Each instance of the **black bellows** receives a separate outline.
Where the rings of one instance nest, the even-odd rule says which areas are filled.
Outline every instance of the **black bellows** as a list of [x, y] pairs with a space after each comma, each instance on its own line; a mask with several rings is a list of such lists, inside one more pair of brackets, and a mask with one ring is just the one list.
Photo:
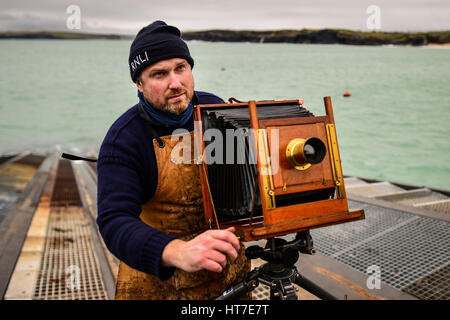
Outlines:
[[[249, 111], [247, 107], [232, 107], [228, 108], [220, 108], [202, 109], [202, 123], [205, 145], [205, 154], [207, 163], [208, 179], [215, 208], [219, 219], [224, 220], [228, 218], [244, 218], [250, 216], [251, 212], [256, 216], [261, 214], [261, 202], [258, 184], [258, 176], [253, 144], [253, 138], [250, 131], [250, 124]], [[295, 104], [290, 105], [259, 105], [257, 109], [258, 119], [269, 119], [314, 116], [311, 112]]]

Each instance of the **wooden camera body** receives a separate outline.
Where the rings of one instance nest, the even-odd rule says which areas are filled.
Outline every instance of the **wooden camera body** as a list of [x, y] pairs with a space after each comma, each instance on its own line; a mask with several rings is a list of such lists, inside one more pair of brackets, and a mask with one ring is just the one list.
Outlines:
[[[296, 100], [267, 101], [255, 101], [195, 106], [194, 117], [197, 122], [196, 142], [201, 148], [203, 156], [205, 151], [204, 131], [206, 126], [204, 122], [206, 112], [239, 108], [248, 108], [249, 123], [252, 134], [254, 152], [256, 156], [255, 188], [260, 206], [259, 212], [253, 211], [247, 216], [223, 219], [217, 211], [213, 199], [221, 195], [213, 195], [211, 190], [212, 172], [204, 159], [199, 165], [206, 223], [211, 227], [225, 228], [234, 226], [243, 241], [263, 239], [330, 225], [364, 219], [364, 210], [349, 211], [344, 182], [331, 101], [331, 97], [324, 97], [326, 116], [298, 116], [283, 117], [282, 114], [261, 119], [257, 116], [265, 107], [280, 108], [287, 105], [300, 107]], [[219, 185], [218, 190], [234, 189], [232, 186]], [[274, 141], [270, 139], [275, 129], [278, 139]], [[325, 193], [330, 195], [318, 197], [315, 195]], [[270, 162], [277, 158], [277, 164]]]

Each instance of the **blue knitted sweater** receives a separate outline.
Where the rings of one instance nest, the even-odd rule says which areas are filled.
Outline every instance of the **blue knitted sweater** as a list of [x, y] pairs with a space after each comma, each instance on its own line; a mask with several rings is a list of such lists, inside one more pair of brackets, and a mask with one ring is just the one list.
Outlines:
[[[162, 280], [169, 279], [175, 269], [160, 266], [161, 258], [164, 247], [176, 237], [151, 227], [140, 220], [141, 206], [152, 198], [157, 186], [158, 174], [156, 159], [153, 144], [153, 138], [145, 122], [139, 113], [137, 104], [128, 110], [115, 121], [107, 133], [101, 146], [97, 163], [98, 179], [98, 212], [97, 223], [101, 234], [108, 249], [119, 259], [131, 267], [144, 272], [155, 275]], [[196, 91], [193, 100], [194, 104], [207, 104], [224, 103], [219, 97], [209, 93]], [[152, 125], [158, 136], [170, 135], [177, 128], [158, 123], [154, 120]], [[182, 128], [192, 131], [194, 127], [192, 115], [190, 119]]]

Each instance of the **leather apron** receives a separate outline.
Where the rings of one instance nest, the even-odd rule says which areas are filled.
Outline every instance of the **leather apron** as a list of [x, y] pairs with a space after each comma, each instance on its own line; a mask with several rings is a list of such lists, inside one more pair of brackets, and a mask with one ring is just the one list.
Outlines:
[[[158, 170], [158, 184], [153, 198], [143, 205], [140, 219], [152, 227], [176, 236], [184, 240], [190, 240], [205, 230], [205, 225], [199, 168], [194, 164], [193, 160], [183, 164], [183, 158], [174, 149], [177, 144], [190, 143], [189, 148], [191, 152], [189, 160], [193, 159], [193, 131], [189, 134], [181, 134], [182, 141], [171, 139], [172, 135], [160, 137], [165, 143], [164, 147], [159, 147], [155, 138], [153, 141]], [[238, 258], [232, 263], [228, 262], [221, 274], [204, 270], [190, 273], [177, 269], [174, 274], [169, 280], [161, 281], [156, 276], [139, 271], [130, 267], [121, 261], [119, 267], [115, 298], [119, 300], [158, 299], [212, 299], [218, 297], [229, 287], [243, 280], [245, 276], [250, 270], [250, 262], [245, 256], [245, 248], [242, 243]], [[181, 148], [177, 150], [187, 150]], [[248, 294], [245, 298], [249, 298]]]

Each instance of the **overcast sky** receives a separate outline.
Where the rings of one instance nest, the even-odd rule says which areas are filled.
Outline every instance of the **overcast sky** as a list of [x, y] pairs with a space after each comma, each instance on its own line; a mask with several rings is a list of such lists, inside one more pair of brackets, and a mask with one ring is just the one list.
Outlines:
[[371, 4], [380, 8], [380, 31], [415, 31], [450, 30], [450, 0], [271, 0], [144, 0], [140, 1], [72, 0], [1, 0], [0, 5], [0, 31], [29, 30], [68, 30], [67, 23], [73, 12], [67, 13], [67, 8], [71, 5], [76, 5], [80, 10], [80, 29], [73, 31], [99, 33], [135, 34], [139, 29], [155, 20], [163, 20], [184, 30], [227, 29], [250, 29], [254, 30], [318, 28], [341, 28], [368, 31], [367, 22], [373, 12], [367, 13], [367, 9]]

